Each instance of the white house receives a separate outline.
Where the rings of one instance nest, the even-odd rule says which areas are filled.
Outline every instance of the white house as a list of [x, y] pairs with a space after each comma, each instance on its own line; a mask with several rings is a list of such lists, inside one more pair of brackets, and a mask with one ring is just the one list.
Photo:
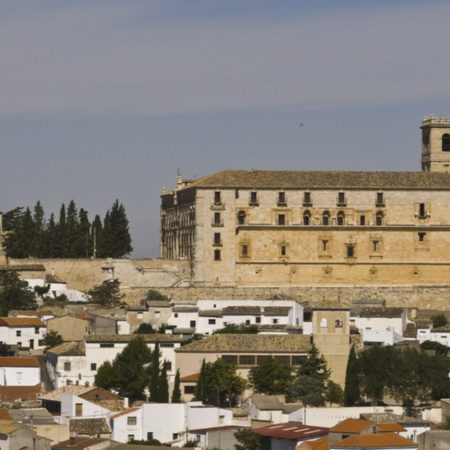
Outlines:
[[35, 386], [41, 382], [39, 361], [34, 357], [0, 357], [0, 386]]
[[180, 404], [165, 404], [145, 403], [138, 407], [129, 409], [111, 416], [112, 441], [125, 442], [131, 439], [142, 440], [156, 439], [163, 443], [182, 447], [189, 439], [196, 439], [196, 435], [189, 431], [213, 427], [224, 427], [232, 425], [250, 426], [250, 421], [234, 421], [232, 412], [221, 408], [203, 406], [200, 401]]
[[45, 347], [42, 341], [46, 333], [46, 326], [44, 322], [38, 318], [32, 317], [25, 318], [23, 317], [0, 317], [0, 341], [5, 343], [8, 345], [14, 345], [20, 348], [27, 348], [32, 349]]

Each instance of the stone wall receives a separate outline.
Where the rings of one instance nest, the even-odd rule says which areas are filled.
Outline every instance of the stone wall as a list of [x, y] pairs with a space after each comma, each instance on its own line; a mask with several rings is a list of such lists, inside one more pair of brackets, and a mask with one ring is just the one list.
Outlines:
[[[255, 288], [212, 287], [204, 288], [197, 287], [183, 288], [157, 288], [160, 292], [178, 301], [189, 303], [193, 303], [197, 300], [204, 299], [266, 299], [286, 296], [309, 304], [313, 306], [322, 306], [326, 305], [344, 307], [350, 307], [353, 301], [364, 299], [372, 299], [384, 300], [387, 306], [397, 306], [413, 308], [444, 310], [449, 309], [450, 303], [450, 287], [434, 286], [373, 287], [329, 286], [312, 286], [314, 287], [271, 288]], [[125, 290], [127, 303], [137, 305], [145, 296], [147, 289], [141, 288], [131, 288]]]

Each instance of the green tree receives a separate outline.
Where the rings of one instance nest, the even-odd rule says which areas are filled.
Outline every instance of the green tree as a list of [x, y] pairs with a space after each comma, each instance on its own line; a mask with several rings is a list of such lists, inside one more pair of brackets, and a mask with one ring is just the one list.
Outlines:
[[159, 300], [166, 301], [164, 300], [169, 300], [168, 296], [162, 294], [158, 291], [153, 289], [150, 289], [147, 293], [146, 297], [144, 301], [150, 301]]
[[174, 385], [174, 387], [172, 393], [171, 402], [174, 403], [181, 403], [182, 401], [181, 395], [180, 380], [180, 373], [178, 368], [175, 376]]
[[129, 231], [129, 223], [123, 206], [117, 199], [105, 217], [103, 233], [103, 243], [105, 256], [115, 258], [120, 258], [132, 252], [133, 248], [131, 244], [131, 237]]
[[126, 296], [120, 292], [120, 281], [117, 279], [104, 281], [101, 285], [94, 286], [88, 293], [92, 300], [92, 302], [100, 305], [105, 306], [114, 307], [122, 305], [122, 299]]
[[244, 380], [236, 374], [236, 366], [233, 364], [227, 364], [220, 358], [214, 362], [206, 363], [204, 369], [204, 385], [203, 392], [204, 403], [216, 406], [232, 406], [237, 403], [237, 398], [241, 395], [245, 388], [245, 380]]
[[326, 400], [325, 396], [329, 379], [331, 372], [327, 365], [325, 358], [319, 352], [316, 346], [313, 345], [306, 360], [304, 360], [288, 391], [291, 398], [302, 401], [305, 405], [320, 406], [324, 406]]
[[155, 348], [152, 355], [152, 361], [150, 375], [150, 386], [149, 384], [150, 401], [158, 402], [158, 394], [160, 374], [160, 356], [161, 356], [159, 348], [159, 342], [157, 341], [155, 345]]
[[88, 258], [92, 253], [92, 238], [90, 234], [91, 225], [88, 218], [88, 213], [82, 207], [79, 212], [78, 226], [77, 231], [77, 256], [81, 258]]
[[253, 387], [255, 393], [259, 393], [269, 395], [286, 394], [288, 388], [292, 379], [292, 372], [290, 367], [279, 363], [274, 357], [270, 356], [265, 358], [261, 364], [250, 369], [249, 378], [249, 383], [251, 387]]
[[148, 348], [142, 336], [136, 335], [128, 344], [121, 353], [118, 354], [111, 364], [104, 363], [98, 370], [95, 379], [95, 384], [99, 387], [106, 389], [115, 389], [122, 395], [129, 397], [132, 401], [143, 398], [144, 391], [149, 382], [149, 372], [148, 368], [151, 361], [151, 352]]
[[63, 203], [60, 209], [59, 220], [56, 226], [55, 239], [55, 249], [56, 257], [64, 257], [67, 253], [67, 238], [66, 233], [67, 235], [66, 224], [66, 211], [64, 203]]
[[438, 314], [434, 315], [431, 317], [433, 325], [433, 328], [437, 328], [448, 325], [448, 321], [445, 315], [441, 313], [442, 314]]
[[206, 364], [205, 359], [203, 359], [201, 369], [200, 371], [198, 380], [196, 384], [195, 390], [195, 394], [194, 396], [195, 400], [200, 401], [205, 404], [206, 402], [207, 397], [206, 388]]
[[37, 257], [43, 257], [44, 255], [46, 242], [45, 241], [46, 225], [44, 209], [43, 208], [40, 201], [38, 200], [34, 208], [33, 220], [35, 227], [35, 237], [33, 245], [34, 247], [34, 255]]
[[347, 406], [354, 406], [360, 399], [361, 394], [360, 391], [360, 377], [357, 357], [354, 345], [353, 345], [350, 350], [347, 366], [345, 379], [344, 400], [344, 404]]
[[259, 435], [254, 432], [249, 428], [244, 428], [237, 431], [234, 435], [238, 443], [235, 446], [235, 450], [261, 450], [262, 448], [261, 439]]
[[33, 290], [29, 289], [27, 282], [19, 278], [16, 272], [5, 271], [7, 272], [0, 272], [0, 316], [6, 317], [11, 309], [23, 309], [27, 310], [36, 309], [36, 298]]
[[169, 401], [169, 389], [167, 371], [167, 366], [166, 362], [164, 362], [161, 369], [160, 374], [158, 381], [158, 389], [157, 402], [160, 403], [168, 403]]
[[156, 331], [150, 323], [142, 322], [139, 326], [134, 332], [134, 334], [154, 334], [157, 332]]
[[341, 386], [338, 384], [330, 380], [328, 383], [327, 390], [325, 395], [326, 401], [330, 404], [330, 408], [333, 404], [339, 405], [342, 405], [344, 402], [344, 392]]
[[43, 344], [45, 345], [45, 351], [47, 351], [50, 349], [62, 344], [64, 342], [62, 337], [57, 331], [53, 330], [50, 330], [45, 336], [43, 340]]
[[436, 354], [440, 355], [447, 356], [449, 349], [447, 346], [435, 341], [428, 341], [421, 342], [420, 346], [422, 350], [433, 350]]
[[92, 240], [93, 256], [96, 257], [103, 257], [103, 225], [99, 215], [96, 215], [93, 223], [91, 229]]

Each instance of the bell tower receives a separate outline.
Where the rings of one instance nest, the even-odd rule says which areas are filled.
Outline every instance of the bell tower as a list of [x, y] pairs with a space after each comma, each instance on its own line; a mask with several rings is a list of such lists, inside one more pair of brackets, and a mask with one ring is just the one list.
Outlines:
[[422, 170], [423, 171], [450, 173], [450, 117], [439, 117], [432, 115], [424, 117], [422, 121], [422, 156], [421, 160]]

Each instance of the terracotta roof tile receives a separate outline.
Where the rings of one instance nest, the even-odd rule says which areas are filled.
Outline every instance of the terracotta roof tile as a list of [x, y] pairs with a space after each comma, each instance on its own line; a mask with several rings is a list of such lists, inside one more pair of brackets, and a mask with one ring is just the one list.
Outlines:
[[377, 425], [377, 430], [380, 432], [403, 432], [407, 431], [403, 426], [397, 423], [382, 423]]
[[253, 432], [262, 436], [266, 436], [276, 438], [295, 440], [314, 437], [320, 437], [328, 435], [329, 429], [330, 428], [305, 425], [295, 422], [286, 422], [288, 423], [274, 424], [264, 427], [253, 429]]
[[0, 367], [39, 367], [39, 361], [34, 357], [0, 357]]
[[[117, 334], [111, 335], [92, 335], [94, 334], [86, 336], [85, 341], [87, 343], [117, 342], [120, 343], [128, 343], [137, 336], [136, 334], [128, 335], [121, 335]], [[142, 334], [138, 336], [141, 336], [145, 342], [149, 342], [153, 343], [160, 342], [175, 342], [173, 343], [182, 342], [180, 337], [167, 334]]]
[[385, 447], [390, 449], [395, 448], [417, 448], [417, 444], [395, 433], [380, 433], [378, 434], [354, 435], [332, 445], [333, 448], [355, 448], [368, 447], [381, 448]]
[[364, 430], [372, 426], [374, 426], [374, 422], [369, 421], [364, 419], [359, 419], [349, 418], [340, 422], [336, 425], [330, 429], [330, 432], [335, 433], [359, 433]]
[[111, 416], [111, 419], [115, 419], [122, 416], [127, 415], [134, 412], [139, 411], [142, 409], [138, 407], [133, 407], [128, 409], [127, 409], [116, 414]]
[[329, 450], [329, 440], [328, 436], [321, 438], [311, 441], [305, 441], [300, 444], [295, 448], [297, 449], [314, 450]]
[[28, 318], [16, 317], [0, 317], [0, 326], [17, 327], [44, 327], [46, 326], [44, 322], [38, 318], [34, 318], [32, 317]]

